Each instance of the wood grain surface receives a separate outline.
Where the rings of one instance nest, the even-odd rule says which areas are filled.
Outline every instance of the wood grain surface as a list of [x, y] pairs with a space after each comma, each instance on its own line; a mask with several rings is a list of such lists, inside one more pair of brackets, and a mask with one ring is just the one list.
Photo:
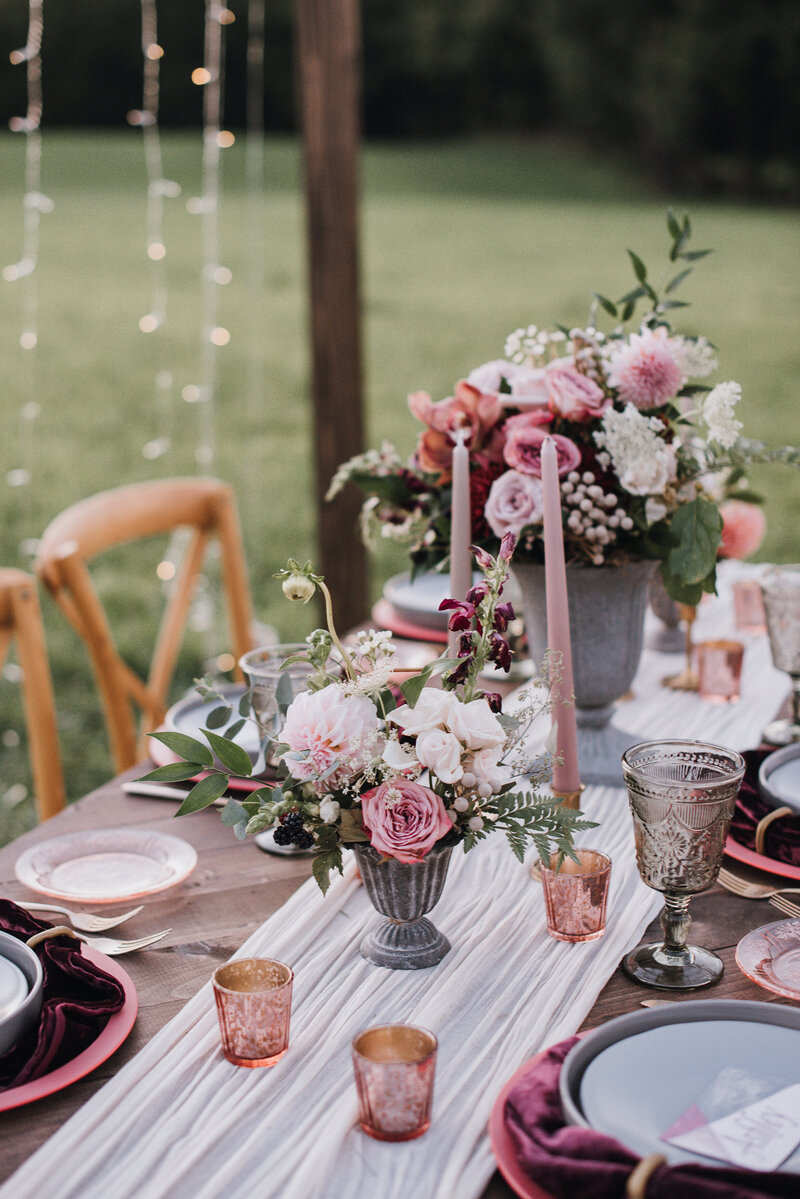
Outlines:
[[[124, 926], [120, 935], [132, 937], [169, 926], [173, 931], [154, 948], [126, 956], [123, 963], [137, 989], [140, 1007], [136, 1023], [126, 1042], [90, 1076], [57, 1094], [0, 1116], [0, 1181], [5, 1179], [193, 997], [211, 975], [271, 913], [278, 909], [310, 873], [310, 859], [278, 857], [261, 852], [253, 841], [237, 842], [213, 808], [177, 822], [173, 818], [176, 802], [128, 796], [121, 789], [120, 782], [143, 773], [143, 766], [114, 780], [0, 851], [0, 895], [19, 902], [41, 898], [16, 881], [14, 864], [21, 851], [35, 843], [63, 833], [107, 827], [143, 827], [179, 835], [197, 849], [200, 861], [192, 875], [177, 887], [143, 899], [144, 910]], [[782, 917], [768, 902], [741, 899], [717, 888], [692, 900], [692, 939], [720, 953], [726, 965], [723, 979], [707, 992], [691, 992], [673, 1002], [707, 996], [788, 1003], [755, 986], [738, 972], [733, 956], [738, 941], [751, 929]], [[617, 970], [601, 993], [584, 1026], [589, 1028], [637, 1008], [642, 999], [664, 996], [629, 981]], [[497, 1173], [487, 1186], [483, 1199], [505, 1199], [513, 1193]], [[657, 919], [646, 933], [646, 940], [661, 937]]]

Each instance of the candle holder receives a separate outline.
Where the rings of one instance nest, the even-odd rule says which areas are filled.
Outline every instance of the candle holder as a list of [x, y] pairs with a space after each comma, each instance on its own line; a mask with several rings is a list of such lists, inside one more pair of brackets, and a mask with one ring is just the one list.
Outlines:
[[677, 674], [662, 678], [662, 685], [672, 690], [695, 691], [699, 690], [699, 676], [693, 665], [693, 651], [692, 628], [697, 616], [697, 608], [690, 605], [679, 604], [680, 616], [685, 625], [684, 638], [685, 656], [686, 660], [684, 669]]

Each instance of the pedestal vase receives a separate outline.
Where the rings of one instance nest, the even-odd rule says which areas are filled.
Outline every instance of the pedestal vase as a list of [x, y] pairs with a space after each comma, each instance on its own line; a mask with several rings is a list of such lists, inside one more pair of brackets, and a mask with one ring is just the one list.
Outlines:
[[445, 881], [453, 846], [435, 847], [420, 862], [404, 863], [392, 858], [385, 858], [370, 845], [356, 845], [355, 851], [365, 888], [374, 908], [386, 918], [367, 934], [359, 947], [363, 956], [377, 965], [392, 969], [420, 969], [436, 965], [449, 951], [450, 943], [425, 916], [439, 901]]

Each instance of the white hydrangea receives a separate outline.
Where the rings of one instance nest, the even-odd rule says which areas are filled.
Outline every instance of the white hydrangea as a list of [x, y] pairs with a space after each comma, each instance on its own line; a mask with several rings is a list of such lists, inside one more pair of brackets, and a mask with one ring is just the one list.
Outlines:
[[694, 339], [689, 339], [675, 334], [670, 340], [670, 347], [672, 355], [677, 364], [686, 378], [701, 378], [707, 376], [717, 369], [718, 363], [714, 349], [707, 339], [701, 336]]
[[734, 408], [741, 398], [741, 388], [738, 383], [731, 381], [719, 384], [706, 396], [701, 408], [701, 416], [708, 429], [709, 440], [718, 444], [725, 449], [734, 445], [743, 426], [734, 416]]
[[632, 495], [660, 495], [676, 475], [676, 459], [674, 447], [663, 440], [664, 425], [658, 418], [645, 416], [631, 403], [623, 410], [609, 409], [603, 416], [602, 427], [593, 435], [597, 445], [608, 452], [615, 472], [623, 488]]

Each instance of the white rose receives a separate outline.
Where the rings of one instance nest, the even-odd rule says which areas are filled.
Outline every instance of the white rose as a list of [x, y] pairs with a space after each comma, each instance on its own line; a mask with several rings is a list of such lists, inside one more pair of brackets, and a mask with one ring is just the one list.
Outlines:
[[418, 764], [416, 757], [412, 751], [408, 751], [395, 740], [389, 739], [386, 743], [383, 754], [383, 760], [392, 768], [398, 770], [404, 770], [412, 768]]
[[484, 699], [479, 699], [464, 703], [457, 702], [448, 717], [447, 728], [470, 750], [476, 750], [504, 745], [506, 739], [506, 735], [499, 721]]
[[419, 734], [416, 743], [416, 752], [419, 762], [430, 770], [444, 783], [454, 783], [461, 779], [463, 772], [461, 764], [462, 745], [452, 734], [440, 729], [429, 729]]
[[488, 748], [477, 751], [472, 757], [471, 769], [476, 778], [479, 790], [485, 786], [489, 788], [489, 794], [494, 793], [511, 780], [512, 775], [510, 769], [501, 765], [500, 760], [502, 753], [502, 748]]
[[319, 805], [319, 815], [325, 824], [333, 824], [337, 820], [340, 810], [340, 805], [337, 801], [330, 798], [324, 798]]
[[512, 362], [504, 359], [493, 360], [473, 369], [467, 377], [467, 382], [478, 389], [482, 394], [498, 392], [503, 378], [509, 381], [520, 371], [519, 366]]
[[459, 703], [452, 693], [432, 688], [424, 688], [414, 708], [404, 705], [399, 707], [389, 714], [387, 718], [390, 722], [397, 724], [411, 736], [430, 729], [444, 727], [447, 722], [450, 709]]
[[651, 495], [646, 501], [645, 506], [645, 515], [648, 525], [656, 523], [664, 518], [668, 511], [667, 506], [662, 500]]
[[628, 463], [620, 478], [622, 485], [629, 493], [637, 495], [656, 495], [662, 493], [669, 482], [674, 480], [676, 473], [675, 451], [673, 446], [662, 445], [653, 453]]

